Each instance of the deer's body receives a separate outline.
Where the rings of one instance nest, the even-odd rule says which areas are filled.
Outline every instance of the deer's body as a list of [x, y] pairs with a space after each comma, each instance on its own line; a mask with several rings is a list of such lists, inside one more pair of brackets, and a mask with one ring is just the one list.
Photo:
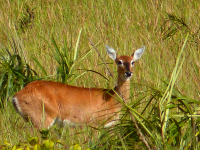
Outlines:
[[108, 46], [107, 47], [108, 55], [113, 59], [114, 59], [118, 66], [118, 85], [113, 89], [88, 88], [72, 86], [57, 82], [49, 81], [34, 81], [25, 86], [22, 90], [15, 94], [12, 101], [15, 108], [22, 117], [26, 120], [30, 119], [34, 125], [40, 129], [44, 127], [47, 128], [54, 124], [55, 121], [60, 121], [66, 124], [72, 125], [75, 124], [84, 124], [101, 125], [98, 123], [105, 123], [105, 127], [113, 125], [115, 121], [119, 118], [119, 112], [122, 106], [122, 105], [117, 99], [118, 95], [122, 97], [126, 101], [129, 97], [130, 79], [132, 75], [131, 71], [134, 61], [140, 58], [145, 48], [138, 49], [132, 56], [117, 56], [114, 50]]

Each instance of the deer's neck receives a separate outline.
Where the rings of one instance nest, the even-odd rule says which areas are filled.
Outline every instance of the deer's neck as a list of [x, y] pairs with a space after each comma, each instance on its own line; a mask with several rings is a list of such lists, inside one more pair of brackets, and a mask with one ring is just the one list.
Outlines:
[[118, 86], [115, 88], [117, 88], [117, 92], [123, 99], [123, 100], [127, 101], [129, 99], [130, 93], [130, 80], [124, 81], [119, 77], [118, 78]]

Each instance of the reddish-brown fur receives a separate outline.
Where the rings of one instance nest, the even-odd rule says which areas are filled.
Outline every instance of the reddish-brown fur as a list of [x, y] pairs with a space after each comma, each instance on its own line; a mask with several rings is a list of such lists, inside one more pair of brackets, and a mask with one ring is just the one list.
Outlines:
[[[73, 124], [84, 124], [101, 125], [98, 123], [107, 123], [112, 122], [111, 124], [107, 124], [108, 126], [113, 125], [112, 121], [116, 121], [119, 117], [119, 112], [122, 106], [122, 104], [117, 100], [119, 95], [125, 100], [129, 99], [130, 79], [132, 75], [132, 67], [131, 63], [134, 59], [134, 55], [130, 56], [116, 56], [115, 61], [118, 64], [118, 61], [122, 61], [124, 65], [118, 65], [118, 84], [114, 89], [88, 88], [72, 86], [57, 82], [51, 81], [34, 81], [30, 83], [26, 86], [20, 91], [14, 95], [13, 100], [13, 104], [16, 109], [23, 118], [27, 120], [30, 119], [34, 125], [38, 128], [49, 128], [54, 122], [58, 118], [62, 121], [66, 121], [66, 123]], [[122, 76], [126, 77], [126, 72], [131, 72], [131, 76], [124, 80]]]

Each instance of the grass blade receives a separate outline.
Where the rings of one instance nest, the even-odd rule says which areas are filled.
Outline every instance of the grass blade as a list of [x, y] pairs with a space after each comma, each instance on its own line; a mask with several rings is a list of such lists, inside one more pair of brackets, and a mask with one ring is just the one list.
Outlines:
[[78, 38], [76, 44], [75, 50], [74, 53], [74, 57], [73, 61], [75, 61], [77, 57], [78, 51], [78, 47], [81, 35], [82, 29], [82, 27], [79, 32]]
[[36, 58], [32, 57], [32, 58], [36, 63], [44, 75], [47, 76], [47, 72], [45, 71], [44, 66], [43, 68], [41, 64]]
[[[173, 70], [169, 85], [165, 93], [169, 93], [164, 97], [163, 96], [163, 100], [168, 100], [167, 101], [167, 106], [171, 101], [171, 97], [174, 85], [178, 76], [179, 71], [182, 66], [184, 59], [183, 60], [180, 65], [179, 64], [180, 59], [181, 56], [186, 45], [186, 43], [189, 35], [188, 33], [185, 39], [184, 43], [180, 52], [177, 58], [176, 64], [174, 70]], [[169, 110], [168, 108], [165, 112], [163, 123], [162, 127], [162, 131], [163, 139], [166, 131], [167, 125], [167, 124], [169, 117]], [[179, 65], [179, 69], [178, 70], [178, 65]], [[165, 101], [161, 102], [163, 103]], [[160, 106], [163, 107], [165, 106]]]

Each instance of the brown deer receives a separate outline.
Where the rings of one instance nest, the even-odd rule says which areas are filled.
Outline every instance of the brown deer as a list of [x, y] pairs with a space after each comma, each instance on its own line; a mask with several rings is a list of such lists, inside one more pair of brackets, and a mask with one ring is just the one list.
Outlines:
[[123, 105], [117, 100], [119, 95], [125, 100], [129, 99], [130, 81], [133, 74], [132, 69], [135, 61], [139, 59], [142, 55], [144, 51], [145, 47], [143, 47], [137, 50], [130, 56], [118, 56], [113, 48], [106, 45], [107, 52], [110, 58], [114, 60], [118, 67], [118, 75], [117, 86], [113, 89], [91, 88], [87, 88], [67, 85], [59, 82], [49, 81], [34, 81], [25, 86], [22, 90], [15, 94], [12, 101], [13, 104], [18, 113], [26, 120], [30, 119], [32, 121], [33, 125], [40, 129], [44, 128], [48, 128], [52, 126], [56, 121], [66, 124], [70, 125], [81, 124], [86, 124], [97, 125], [104, 124], [104, 127], [108, 127], [114, 125], [117, 119], [119, 119], [119, 112]]

